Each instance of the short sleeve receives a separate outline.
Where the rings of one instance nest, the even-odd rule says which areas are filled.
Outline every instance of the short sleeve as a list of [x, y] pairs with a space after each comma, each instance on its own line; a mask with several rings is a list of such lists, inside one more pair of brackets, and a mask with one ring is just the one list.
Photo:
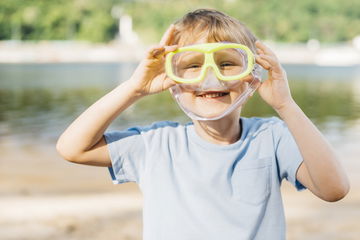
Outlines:
[[112, 166], [108, 168], [113, 182], [115, 184], [119, 184], [127, 182], [139, 182], [139, 180], [143, 171], [144, 167], [145, 145], [140, 130], [136, 128], [131, 128], [124, 131], [117, 131], [107, 132], [103, 135], [107, 144]]
[[306, 187], [301, 184], [296, 178], [297, 171], [303, 161], [303, 159], [298, 147], [294, 139], [286, 125], [283, 121], [279, 120], [279, 122], [275, 124], [274, 135], [277, 135], [276, 159], [278, 166], [278, 173], [281, 180], [285, 178], [287, 180], [294, 186], [295, 186], [298, 191], [306, 189]]

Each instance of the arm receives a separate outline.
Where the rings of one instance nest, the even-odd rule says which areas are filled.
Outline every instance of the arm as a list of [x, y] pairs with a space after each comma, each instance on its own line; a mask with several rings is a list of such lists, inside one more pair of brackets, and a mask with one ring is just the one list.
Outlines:
[[152, 47], [148, 52], [145, 58], [140, 63], [131, 78], [120, 85], [97, 101], [78, 117], [62, 134], [57, 142], [56, 148], [59, 154], [65, 159], [72, 162], [98, 166], [110, 166], [111, 163], [105, 140], [103, 136], [104, 132], [113, 120], [127, 108], [137, 100], [144, 96], [164, 91], [175, 84], [172, 80], [167, 77], [163, 69], [165, 56], [168, 52], [176, 50], [177, 46], [165, 46], [170, 42], [174, 29], [172, 25], [164, 35], [159, 46]]
[[100, 166], [110, 166], [111, 162], [108, 154], [105, 140], [103, 134], [106, 129], [115, 118], [123, 111], [141, 97], [130, 84], [130, 80], [120, 85], [97, 101], [78, 117], [62, 134], [58, 140], [56, 147], [59, 154], [65, 159], [72, 162]]
[[265, 101], [275, 109], [281, 118], [285, 121], [298, 146], [304, 161], [300, 166], [297, 172], [297, 179], [312, 192], [320, 198], [326, 201], [336, 201], [341, 199], [349, 192], [349, 181], [333, 149], [320, 132], [302, 111], [292, 98], [290, 92], [285, 71], [282, 68], [273, 52], [262, 43], [257, 42], [258, 51], [257, 62], [269, 71], [269, 79], [263, 83], [259, 89], [259, 93]]
[[292, 102], [277, 111], [281, 118], [285, 121], [297, 144], [303, 157], [304, 161], [300, 166], [297, 172], [297, 179], [305, 186], [321, 199], [328, 201], [336, 201], [341, 199], [349, 192], [349, 183], [345, 172], [332, 148], [320, 132], [298, 106], [295, 102]]

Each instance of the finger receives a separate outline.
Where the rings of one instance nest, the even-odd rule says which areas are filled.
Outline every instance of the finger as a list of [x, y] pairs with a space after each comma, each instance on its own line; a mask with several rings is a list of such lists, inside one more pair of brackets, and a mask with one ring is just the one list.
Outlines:
[[163, 83], [163, 88], [166, 89], [167, 89], [177, 84], [177, 83], [168, 77], [165, 77], [165, 79]]
[[255, 42], [255, 46], [261, 50], [261, 52], [262, 50], [264, 54], [273, 55], [275, 56], [275, 53], [267, 46], [258, 40]]
[[264, 51], [259, 48], [256, 48], [256, 52], [259, 54], [265, 54]]
[[268, 63], [264, 58], [263, 60], [260, 56], [256, 55], [255, 57], [256, 63], [260, 64], [264, 69], [269, 70], [270, 70], [271, 66], [270, 63]]
[[178, 47], [178, 45], [166, 46], [161, 46], [157, 45], [150, 48], [148, 52], [147, 57], [149, 59], [157, 58], [158, 59], [170, 52], [175, 51]]
[[172, 39], [174, 30], [175, 30], [175, 25], [173, 24], [171, 24], [169, 28], [166, 31], [162, 37], [160, 41], [160, 45], [165, 46], [165, 45], [169, 45]]
[[281, 68], [280, 64], [277, 59], [273, 56], [271, 56], [262, 54], [258, 56], [263, 60], [267, 61], [270, 65], [270, 69], [275, 70], [273, 71], [281, 72]]
[[165, 51], [165, 47], [161, 46], [154, 46], [150, 48], [148, 52], [147, 57], [148, 59], [157, 58]]
[[178, 45], [173, 45], [171, 46], [165, 46], [165, 52], [164, 53], [165, 55], [170, 52], [174, 51], [178, 49]]

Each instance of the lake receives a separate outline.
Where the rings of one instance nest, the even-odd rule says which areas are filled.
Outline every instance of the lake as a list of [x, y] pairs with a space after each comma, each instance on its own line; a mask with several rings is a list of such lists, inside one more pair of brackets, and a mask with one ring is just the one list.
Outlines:
[[[45, 144], [55, 144], [58, 137], [71, 122], [89, 106], [97, 100], [130, 76], [136, 67], [136, 63], [63, 63], [59, 64], [0, 64], [0, 138], [10, 138], [17, 141], [33, 142], [34, 139]], [[340, 143], [360, 136], [354, 129], [360, 130], [360, 66], [335, 67], [308, 65], [285, 65], [293, 97], [303, 110], [324, 133], [331, 139]], [[121, 129], [134, 125], [143, 125], [162, 120], [171, 120], [185, 122], [190, 121], [178, 107], [168, 92], [144, 98], [128, 109], [111, 124], [108, 130]], [[266, 117], [277, 114], [256, 95], [244, 107], [242, 115], [247, 117], [254, 116]]]

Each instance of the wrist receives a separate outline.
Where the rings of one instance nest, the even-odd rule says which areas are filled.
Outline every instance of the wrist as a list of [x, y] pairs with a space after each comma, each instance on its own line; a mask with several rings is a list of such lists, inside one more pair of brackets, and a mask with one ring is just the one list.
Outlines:
[[144, 89], [139, 88], [137, 83], [131, 79], [129, 79], [122, 83], [126, 89], [127, 92], [136, 99], [138, 99], [143, 97], [149, 94], [142, 90]]
[[286, 118], [289, 114], [291, 114], [298, 109], [299, 109], [299, 107], [293, 99], [290, 100], [278, 107], [274, 109], [282, 119]]

